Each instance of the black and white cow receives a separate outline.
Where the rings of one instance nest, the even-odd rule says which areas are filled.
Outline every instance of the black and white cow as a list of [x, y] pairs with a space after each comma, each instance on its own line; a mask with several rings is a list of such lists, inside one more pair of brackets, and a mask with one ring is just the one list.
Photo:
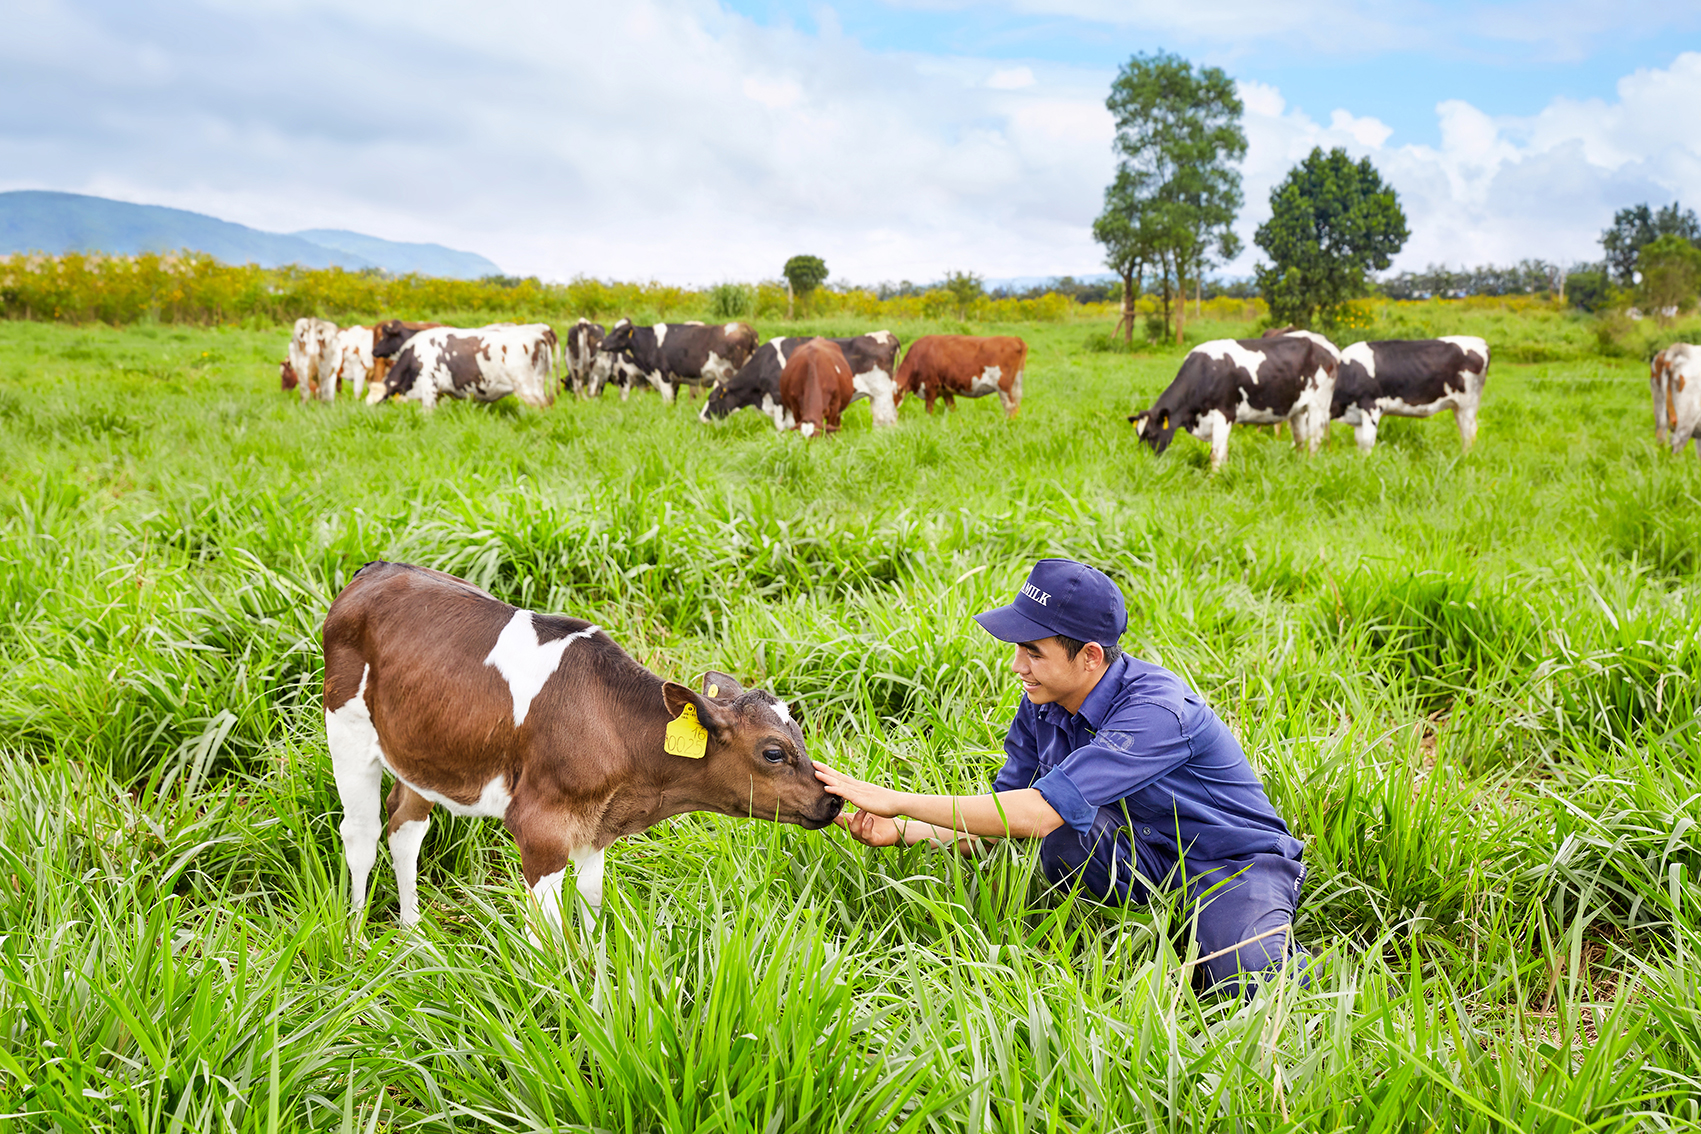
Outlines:
[[634, 381], [647, 380], [662, 396], [665, 402], [672, 403], [677, 385], [697, 386], [722, 383], [737, 373], [757, 350], [757, 333], [744, 322], [707, 325], [697, 322], [637, 327], [623, 317], [600, 342], [599, 349], [613, 356], [615, 369], [621, 378], [623, 399], [627, 396]]
[[[777, 430], [783, 431], [793, 426], [781, 404], [779, 386], [784, 367], [799, 347], [810, 341], [810, 337], [790, 337], [766, 341], [734, 377], [712, 390], [698, 418], [703, 421], [725, 417], [737, 410], [754, 406], [773, 419]], [[875, 426], [891, 426], [897, 424], [894, 375], [901, 341], [889, 331], [881, 330], [861, 335], [827, 340], [839, 347], [852, 372], [856, 400], [869, 399]]]
[[1382, 416], [1427, 417], [1451, 408], [1464, 448], [1470, 449], [1476, 434], [1478, 413], [1491, 354], [1484, 339], [1472, 336], [1448, 336], [1429, 340], [1386, 340], [1351, 344], [1341, 352], [1341, 360], [1332, 397], [1331, 417], [1352, 426], [1359, 450], [1370, 452], [1376, 441], [1379, 423]]
[[614, 371], [615, 355], [598, 350], [606, 335], [606, 329], [600, 324], [581, 317], [567, 332], [564, 353], [565, 373], [562, 377], [563, 385], [579, 396], [598, 396]]
[[1288, 422], [1296, 445], [1304, 444], [1313, 455], [1326, 432], [1338, 364], [1332, 346], [1312, 335], [1291, 334], [1262, 339], [1209, 341], [1190, 350], [1175, 378], [1149, 410], [1128, 417], [1140, 439], [1160, 455], [1168, 447], [1177, 429], [1185, 429], [1211, 445], [1211, 470], [1219, 469], [1225, 460], [1230, 429], [1236, 423], [1269, 424]]
[[557, 338], [548, 324], [499, 324], [473, 329], [438, 327], [413, 334], [400, 349], [382, 383], [373, 382], [366, 400], [374, 405], [393, 395], [419, 402], [424, 409], [432, 410], [440, 396], [491, 402], [513, 394], [527, 405], [541, 409], [553, 404], [555, 395], [554, 366]]

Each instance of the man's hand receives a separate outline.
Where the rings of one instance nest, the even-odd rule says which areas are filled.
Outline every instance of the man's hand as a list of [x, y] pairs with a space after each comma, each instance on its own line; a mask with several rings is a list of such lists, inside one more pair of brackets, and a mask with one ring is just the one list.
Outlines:
[[891, 819], [878, 816], [868, 811], [860, 811], [848, 815], [841, 812], [834, 821], [842, 827], [857, 841], [871, 847], [888, 847], [897, 845], [901, 840], [901, 834], [897, 824]]
[[[859, 812], [889, 819], [902, 813], [901, 793], [858, 780], [816, 760], [813, 766], [826, 791], [857, 807]], [[889, 842], [873, 845], [893, 845]]]

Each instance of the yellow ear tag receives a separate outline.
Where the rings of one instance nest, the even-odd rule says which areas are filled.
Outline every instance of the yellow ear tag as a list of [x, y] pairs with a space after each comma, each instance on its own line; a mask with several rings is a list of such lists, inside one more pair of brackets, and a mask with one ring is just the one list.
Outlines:
[[710, 698], [714, 698], [718, 696], [718, 685], [710, 684], [708, 687], [707, 694]]
[[664, 751], [670, 754], [695, 759], [705, 758], [708, 734], [706, 728], [699, 722], [695, 705], [687, 702], [680, 716], [670, 722], [666, 727], [664, 739]]

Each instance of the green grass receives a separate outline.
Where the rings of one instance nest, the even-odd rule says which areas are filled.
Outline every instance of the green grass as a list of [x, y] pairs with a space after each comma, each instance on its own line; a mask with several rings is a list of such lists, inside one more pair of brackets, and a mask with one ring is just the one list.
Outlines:
[[[856, 407], [838, 438], [807, 443], [746, 412], [710, 428], [646, 395], [532, 412], [516, 406], [306, 406], [276, 390], [286, 331], [0, 326], [0, 1130], [1251, 1130], [1621, 1130], [1701, 1126], [1701, 462], [1655, 450], [1645, 371], [1635, 360], [1494, 363], [1476, 451], [1461, 457], [1451, 419], [1385, 422], [1377, 451], [1361, 458], [1344, 429], [1311, 461], [1265, 430], [1237, 429], [1220, 475], [1190, 437], [1154, 460], [1123, 421], [1169, 382], [1177, 357], [1083, 349], [1103, 325], [1017, 326], [1032, 344], [1022, 415], [1010, 425], [988, 399], [930, 418], [906, 401], [898, 429], [876, 433]], [[704, 816], [680, 817], [611, 849], [606, 918], [541, 952], [525, 943], [517, 858], [498, 823], [435, 816], [422, 859], [423, 928], [400, 934], [385, 851], [365, 928], [353, 940], [320, 710], [317, 630], [329, 600], [359, 565], [378, 556], [442, 566], [519, 603], [593, 618], [656, 671], [685, 680], [713, 665], [793, 698], [815, 753], [871, 776], [944, 791], [984, 789], [1018, 695], [1002, 654], [968, 616], [1009, 596], [1036, 555], [1073, 554], [1111, 571], [1130, 600], [1129, 648], [1185, 674], [1231, 724], [1299, 835], [1312, 871], [1297, 934], [1323, 961], [1317, 981], [1245, 1004], [1194, 998], [1176, 909], [1109, 910], [1042, 892], [1030, 848], [1007, 844], [976, 864], [925, 851], [869, 852], [833, 834]]]

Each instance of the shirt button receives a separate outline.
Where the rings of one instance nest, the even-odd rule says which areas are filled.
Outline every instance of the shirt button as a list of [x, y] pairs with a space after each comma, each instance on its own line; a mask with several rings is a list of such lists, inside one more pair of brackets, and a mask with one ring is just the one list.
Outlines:
[[1142, 834], [1145, 836], [1151, 836], [1153, 830], [1148, 826], [1142, 828]]

